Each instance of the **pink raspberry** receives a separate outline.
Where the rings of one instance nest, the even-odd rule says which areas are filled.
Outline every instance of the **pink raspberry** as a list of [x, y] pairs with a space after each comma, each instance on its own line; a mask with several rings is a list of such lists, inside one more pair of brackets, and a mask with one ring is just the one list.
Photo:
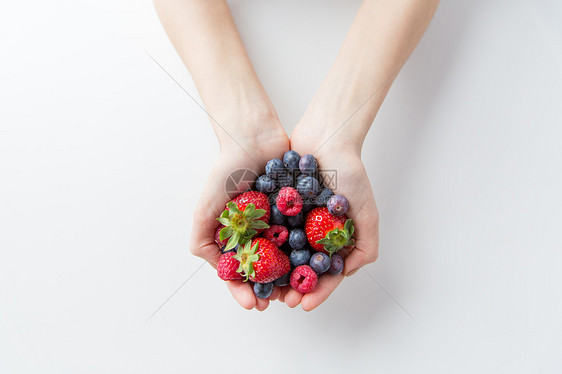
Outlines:
[[288, 216], [294, 216], [298, 215], [301, 211], [303, 206], [303, 202], [302, 198], [296, 189], [291, 187], [285, 187], [281, 188], [277, 197], [276, 202], [277, 207], [282, 214]]
[[290, 283], [293, 288], [300, 293], [306, 293], [310, 292], [314, 289], [316, 285], [318, 280], [318, 276], [310, 266], [306, 265], [302, 265], [295, 268], [291, 274]]
[[222, 224], [216, 229], [214, 238], [216, 243], [220, 246], [218, 247], [222, 247], [226, 245], [228, 241], [228, 238], [222, 241], [221, 241], [219, 236], [220, 232], [221, 229], [225, 227]]
[[240, 262], [232, 257], [237, 254], [233, 252], [229, 252], [222, 255], [221, 256], [217, 265], [217, 271], [219, 278], [226, 281], [229, 280], [236, 280], [243, 279], [243, 276], [237, 272], [238, 267], [239, 269]]
[[263, 232], [262, 236], [270, 241], [278, 247], [279, 247], [287, 241], [289, 233], [287, 228], [283, 226], [279, 225], [272, 225], [267, 229]]

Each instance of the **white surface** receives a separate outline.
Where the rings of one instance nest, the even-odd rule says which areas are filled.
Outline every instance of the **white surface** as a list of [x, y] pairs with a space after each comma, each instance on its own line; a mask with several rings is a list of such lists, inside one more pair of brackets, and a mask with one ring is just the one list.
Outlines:
[[[393, 87], [366, 142], [364, 155], [381, 213], [381, 256], [367, 271], [416, 319], [415, 323], [364, 271], [345, 281], [325, 304], [310, 314], [275, 302], [265, 314], [239, 309], [209, 266], [205, 266], [148, 323], [146, 318], [202, 263], [187, 251], [192, 208], [218, 148], [205, 115], [148, 57], [147, 50], [193, 94], [194, 86], [164, 34], [149, 1], [83, 2], [4, 2], [0, 8], [0, 288], [0, 373], [139, 373], [248, 372], [248, 368], [265, 368], [265, 372], [442, 373], [560, 373], [562, 369], [562, 242], [561, 238], [562, 144], [562, 7], [559, 1], [443, 1], [428, 32]], [[278, 109], [282, 121], [291, 129], [329, 68], [357, 8], [359, 1], [237, 1], [233, 1], [234, 13], [257, 70]]]

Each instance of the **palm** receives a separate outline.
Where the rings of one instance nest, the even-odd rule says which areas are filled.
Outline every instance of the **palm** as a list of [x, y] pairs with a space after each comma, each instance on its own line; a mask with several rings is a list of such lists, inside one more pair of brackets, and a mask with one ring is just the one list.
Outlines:
[[[256, 144], [245, 143], [241, 145], [237, 144], [222, 150], [209, 176], [196, 208], [193, 223], [191, 241], [191, 249], [194, 254], [206, 260], [215, 268], [221, 254], [220, 250], [214, 240], [215, 231], [218, 225], [216, 219], [225, 208], [226, 203], [236, 194], [244, 191], [249, 184], [241, 183], [237, 185], [238, 190], [234, 191], [231, 184], [226, 184], [227, 179], [237, 170], [247, 170], [258, 175], [263, 172], [263, 168], [268, 160], [282, 156], [284, 152], [288, 150], [289, 144], [288, 139], [284, 132], [281, 136], [273, 136], [266, 141]], [[267, 308], [269, 301], [256, 298], [249, 283], [238, 281], [229, 281], [227, 284], [233, 296], [239, 304], [248, 309], [255, 307], [260, 310]], [[277, 298], [279, 290], [269, 298], [273, 300]]]
[[[354, 220], [356, 241], [353, 249], [340, 251], [345, 259], [345, 267], [343, 273], [338, 275], [324, 275], [319, 278], [319, 283], [313, 291], [307, 294], [303, 295], [294, 290], [287, 290], [283, 297], [288, 306], [294, 307], [300, 303], [305, 310], [312, 310], [326, 300], [343, 279], [345, 275], [366, 264], [375, 261], [378, 255], [378, 212], [368, 177], [359, 155], [349, 151], [333, 152], [327, 144], [314, 154], [322, 169], [336, 170], [336, 184], [333, 192], [343, 195], [348, 199], [350, 206], [347, 215]], [[309, 140], [302, 137], [297, 133], [293, 133], [291, 140], [292, 149], [302, 154], [312, 153], [316, 150]]]

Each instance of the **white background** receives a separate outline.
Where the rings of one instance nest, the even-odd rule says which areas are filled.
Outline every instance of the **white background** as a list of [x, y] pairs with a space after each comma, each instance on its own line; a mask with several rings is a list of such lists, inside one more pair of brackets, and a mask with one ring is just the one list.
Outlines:
[[[5, 1], [0, 7], [0, 373], [140, 373], [237, 372], [464, 373], [562, 373], [562, 87], [562, 6], [559, 1], [443, 1], [429, 30], [394, 85], [368, 137], [363, 154], [381, 213], [381, 248], [379, 261], [343, 283], [326, 303], [310, 314], [275, 302], [265, 313], [246, 311], [237, 306], [210, 266], [205, 265], [150, 321], [147, 317], [203, 263], [188, 252], [192, 210], [218, 148], [205, 114], [150, 58], [147, 51], [199, 100], [191, 80], [166, 37], [149, 1]], [[359, 1], [292, 1], [232, 0], [233, 12], [253, 62], [287, 129], [291, 130], [329, 68], [358, 7]]]

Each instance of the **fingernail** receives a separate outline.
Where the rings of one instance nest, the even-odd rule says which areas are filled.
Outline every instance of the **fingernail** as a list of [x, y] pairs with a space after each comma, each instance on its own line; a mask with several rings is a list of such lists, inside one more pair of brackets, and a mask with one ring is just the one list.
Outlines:
[[360, 268], [357, 268], [349, 272], [346, 276], [349, 277], [355, 274]]

